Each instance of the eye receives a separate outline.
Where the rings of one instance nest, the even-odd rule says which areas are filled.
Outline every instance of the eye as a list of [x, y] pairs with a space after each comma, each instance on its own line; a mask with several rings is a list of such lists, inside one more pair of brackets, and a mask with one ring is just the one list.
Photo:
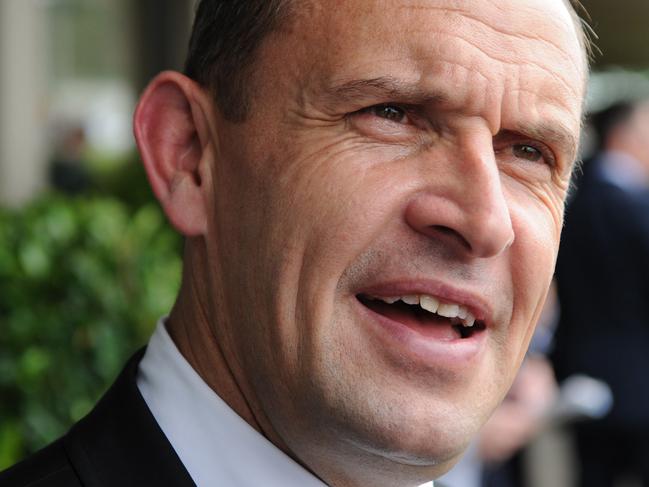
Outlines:
[[346, 119], [350, 128], [360, 135], [367, 137], [373, 140], [391, 143], [423, 143], [423, 140], [428, 138], [428, 134], [431, 133], [430, 125], [426, 117], [422, 117], [420, 107], [416, 105], [411, 105], [396, 103], [381, 103], [374, 105], [368, 106], [347, 114]]
[[543, 159], [544, 155], [541, 150], [529, 144], [515, 144], [512, 148], [513, 153], [516, 157], [527, 160], [533, 162], [537, 162], [542, 159]]
[[511, 146], [513, 156], [518, 159], [536, 163], [544, 163], [551, 167], [556, 167], [556, 160], [552, 151], [542, 144], [524, 143], [518, 143]]
[[500, 161], [510, 163], [517, 164], [530, 169], [534, 167], [543, 167], [551, 169], [557, 169], [558, 163], [555, 151], [548, 145], [544, 141], [537, 138], [532, 138], [527, 135], [505, 129], [498, 133], [493, 140], [493, 145], [494, 151]]
[[406, 110], [400, 106], [387, 104], [382, 104], [369, 107], [362, 110], [359, 113], [369, 114], [390, 121], [397, 123], [406, 123], [408, 120], [408, 116]]

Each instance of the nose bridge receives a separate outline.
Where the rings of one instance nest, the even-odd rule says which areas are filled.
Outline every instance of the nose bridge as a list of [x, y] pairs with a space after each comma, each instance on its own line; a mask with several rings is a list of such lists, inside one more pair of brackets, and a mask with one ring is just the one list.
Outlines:
[[458, 193], [452, 196], [460, 214], [464, 215], [462, 227], [457, 229], [469, 244], [473, 253], [481, 257], [488, 257], [501, 253], [513, 243], [514, 235], [509, 207], [502, 183], [500, 170], [494, 153], [491, 135], [487, 138], [467, 136], [460, 144], [463, 150], [459, 152], [459, 160], [455, 161], [459, 169], [458, 174], [459, 180]]
[[457, 139], [442, 150], [429, 155], [435, 159], [430, 165], [435, 167], [436, 177], [430, 179], [426, 189], [419, 194], [410, 204], [407, 217], [411, 226], [417, 230], [434, 238], [448, 239], [450, 235], [455, 235], [454, 242], [460, 242], [473, 257], [486, 258], [498, 255], [504, 251], [513, 243], [514, 233], [507, 200], [502, 186], [500, 173], [493, 149], [491, 133], [478, 134], [473, 132]]

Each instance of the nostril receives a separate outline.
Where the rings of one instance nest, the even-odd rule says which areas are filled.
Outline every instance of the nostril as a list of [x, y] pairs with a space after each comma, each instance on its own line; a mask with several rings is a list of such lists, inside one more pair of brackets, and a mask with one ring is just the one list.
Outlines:
[[461, 189], [445, 190], [448, 194], [437, 195], [430, 192], [416, 194], [405, 209], [405, 222], [415, 231], [439, 243], [441, 248], [452, 254], [457, 253], [457, 257], [477, 258], [482, 259], [497, 256], [507, 249], [513, 241], [513, 228], [508, 203], [503, 193], [499, 188], [459, 187]]
[[442, 238], [449, 240], [453, 240], [461, 245], [465, 249], [470, 251], [472, 247], [467, 239], [457, 231], [449, 227], [441, 225], [430, 225], [430, 230], [435, 233]]
[[453, 234], [457, 233], [456, 231], [448, 227], [440, 225], [432, 225], [431, 228], [443, 234]]

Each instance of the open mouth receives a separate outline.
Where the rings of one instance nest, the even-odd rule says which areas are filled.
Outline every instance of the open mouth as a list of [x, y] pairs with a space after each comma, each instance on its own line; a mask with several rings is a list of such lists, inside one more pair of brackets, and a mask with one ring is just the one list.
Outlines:
[[465, 306], [459, 304], [442, 302], [433, 296], [423, 295], [414, 295], [387, 297], [379, 297], [360, 293], [357, 298], [363, 305], [376, 313], [410, 328], [422, 334], [444, 340], [467, 339], [486, 329], [484, 322], [477, 320]]

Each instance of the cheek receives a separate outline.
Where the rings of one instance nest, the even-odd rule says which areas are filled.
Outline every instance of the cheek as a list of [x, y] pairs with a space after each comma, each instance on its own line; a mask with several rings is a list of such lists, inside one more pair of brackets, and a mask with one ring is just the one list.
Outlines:
[[541, 281], [542, 285], [548, 284], [553, 273], [560, 240], [563, 219], [565, 196], [565, 191], [553, 183], [535, 184], [527, 184], [509, 185], [508, 198], [510, 202], [510, 211], [516, 237], [514, 244], [516, 255], [513, 259], [514, 275], [519, 280], [530, 283]]
[[397, 204], [405, 186], [394, 177], [395, 154], [357, 142], [352, 138], [324, 144], [320, 138], [319, 147], [301, 140], [292, 145], [287, 143], [268, 153], [265, 159], [246, 158], [260, 161], [255, 167], [231, 172], [238, 178], [228, 191], [228, 210], [241, 218], [229, 218], [236, 245], [229, 245], [228, 265], [237, 281], [237, 289], [246, 288], [240, 295], [264, 296], [265, 301], [253, 309], [242, 303], [247, 315], [240, 317], [256, 327], [263, 326], [265, 330], [263, 346], [274, 362], [290, 360], [297, 362], [324, 322], [333, 315], [333, 300], [340, 277], [349, 265], [398, 213]]
[[269, 220], [276, 226], [270, 230], [282, 241], [300, 242], [309, 259], [326, 258], [335, 262], [325, 262], [325, 268], [337, 267], [341, 272], [383, 226], [386, 221], [395, 216], [394, 203], [403, 189], [404, 184], [394, 177], [402, 151], [398, 147], [391, 150], [358, 141], [351, 136], [316, 146], [308, 141], [300, 141], [301, 152], [295, 153], [287, 152], [287, 159], [275, 162], [281, 166], [277, 172], [277, 184], [272, 186], [268, 204], [275, 206], [275, 213]]
[[511, 250], [511, 268], [514, 296], [512, 327], [511, 333], [516, 333], [522, 346], [518, 353], [520, 359], [524, 354], [543, 307], [547, 293], [554, 271], [560, 235], [562, 210], [548, 206], [536, 199], [532, 201], [528, 198], [525, 203], [514, 206], [512, 210], [512, 220], [515, 227], [516, 238]]

